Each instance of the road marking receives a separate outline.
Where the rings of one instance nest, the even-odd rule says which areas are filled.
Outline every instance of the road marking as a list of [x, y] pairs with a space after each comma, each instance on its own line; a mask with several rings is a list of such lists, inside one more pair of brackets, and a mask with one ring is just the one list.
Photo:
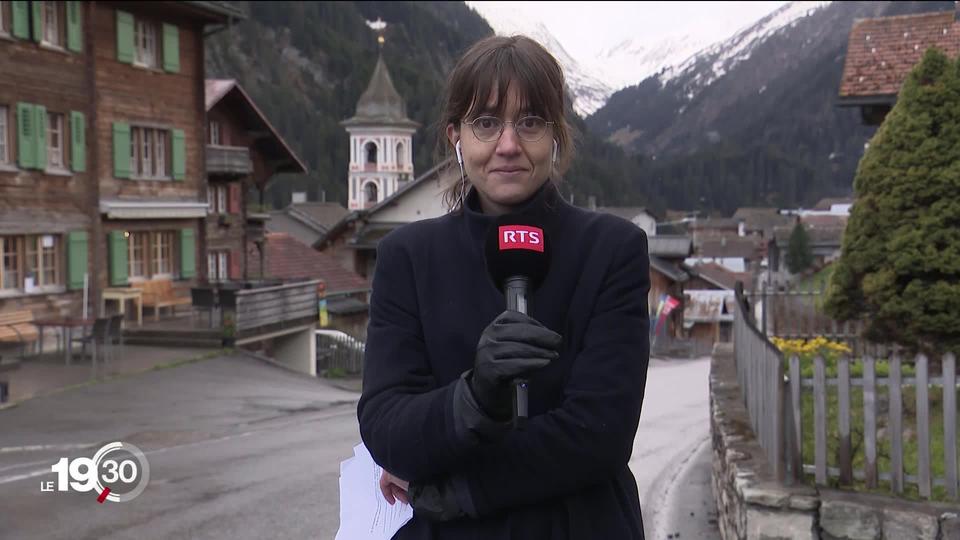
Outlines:
[[98, 443], [78, 443], [74, 444], [61, 444], [39, 445], [33, 445], [6, 447], [0, 447], [0, 454], [8, 453], [21, 452], [50, 451], [67, 451], [80, 450], [95, 447]]

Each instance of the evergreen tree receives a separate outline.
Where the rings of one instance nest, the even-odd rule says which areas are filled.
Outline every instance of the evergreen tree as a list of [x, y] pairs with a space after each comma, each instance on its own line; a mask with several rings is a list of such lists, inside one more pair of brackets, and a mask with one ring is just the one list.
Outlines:
[[876, 133], [858, 167], [854, 183], [856, 199], [844, 237], [841, 256], [829, 284], [826, 309], [839, 320], [865, 319], [867, 337], [880, 342], [894, 342], [922, 351], [960, 350], [960, 175], [960, 62], [951, 62], [941, 51], [930, 49], [904, 82], [898, 101]]
[[790, 235], [786, 257], [786, 263], [789, 271], [795, 275], [811, 267], [813, 263], [813, 256], [808, 235], [804, 226], [798, 222], [793, 229]]

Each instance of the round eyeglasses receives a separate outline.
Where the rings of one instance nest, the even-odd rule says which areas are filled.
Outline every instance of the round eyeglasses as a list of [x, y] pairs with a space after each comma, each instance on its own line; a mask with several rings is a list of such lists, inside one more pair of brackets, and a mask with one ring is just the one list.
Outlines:
[[515, 132], [520, 139], [527, 142], [537, 142], [545, 136], [549, 128], [553, 126], [554, 122], [549, 122], [538, 116], [527, 116], [514, 121], [505, 121], [493, 116], [480, 116], [471, 121], [462, 122], [471, 126], [474, 134], [477, 139], [484, 142], [491, 142], [499, 139], [506, 124], [513, 124]]

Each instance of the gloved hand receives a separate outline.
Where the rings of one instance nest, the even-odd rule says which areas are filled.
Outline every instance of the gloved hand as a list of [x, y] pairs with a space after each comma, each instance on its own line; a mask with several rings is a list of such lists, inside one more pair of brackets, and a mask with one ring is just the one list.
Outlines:
[[558, 352], [562, 339], [560, 335], [546, 327], [536, 320], [519, 312], [506, 310], [491, 322], [482, 333], [478, 343], [474, 368], [467, 380], [473, 395], [484, 412], [494, 421], [508, 421], [512, 414], [513, 380], [545, 367], [559, 356]]
[[448, 521], [464, 517], [467, 515], [457, 499], [455, 489], [450, 480], [429, 484], [410, 483], [407, 494], [410, 500], [415, 516], [433, 521]]

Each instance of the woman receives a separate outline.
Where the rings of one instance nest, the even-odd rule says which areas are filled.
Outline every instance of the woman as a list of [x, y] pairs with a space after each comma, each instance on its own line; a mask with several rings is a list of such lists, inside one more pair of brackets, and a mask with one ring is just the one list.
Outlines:
[[[394, 536], [398, 539], [643, 539], [643, 530], [636, 483], [627, 465], [641, 410], [649, 354], [647, 297], [650, 272], [644, 231], [626, 220], [573, 207], [561, 198], [554, 182], [571, 161], [571, 135], [565, 116], [563, 74], [555, 59], [540, 45], [525, 37], [492, 37], [475, 44], [459, 61], [449, 78], [442, 126], [463, 178], [446, 193], [453, 210], [443, 217], [406, 224], [380, 241], [373, 286], [362, 396], [357, 408], [362, 438], [375, 460], [386, 469], [380, 487], [390, 503], [397, 499], [413, 504], [414, 517]], [[483, 247], [489, 225], [504, 212], [538, 219], [550, 233], [551, 270], [530, 299], [530, 316], [505, 310], [505, 299], [487, 275]], [[511, 380], [519, 376], [529, 379], [529, 421], [525, 430], [511, 429]]]

